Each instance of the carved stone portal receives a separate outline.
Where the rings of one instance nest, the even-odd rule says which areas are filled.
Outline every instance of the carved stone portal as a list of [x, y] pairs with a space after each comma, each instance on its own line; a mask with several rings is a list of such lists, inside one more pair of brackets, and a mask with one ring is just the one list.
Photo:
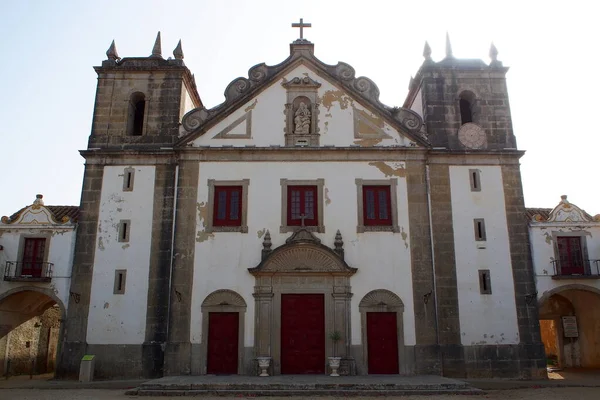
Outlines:
[[[339, 331], [342, 336], [337, 349], [337, 355], [342, 357], [352, 365], [345, 370], [354, 371], [354, 360], [350, 358], [351, 331], [350, 326], [351, 293], [350, 278], [358, 270], [348, 266], [342, 258], [332, 249], [321, 244], [319, 239], [306, 229], [300, 229], [290, 236], [285, 244], [269, 252], [257, 267], [248, 269], [250, 273], [255, 276], [255, 286], [253, 295], [255, 299], [255, 338], [254, 349], [256, 357], [272, 357], [273, 374], [281, 374], [281, 294], [296, 293], [306, 293], [325, 294], [325, 332]], [[326, 356], [333, 356], [333, 344], [324, 337]]]
[[288, 82], [281, 84], [287, 89], [287, 102], [285, 106], [286, 122], [285, 134], [286, 140], [286, 146], [319, 146], [318, 121], [318, 101], [317, 90], [322, 85], [307, 76], [302, 78], [297, 77]]

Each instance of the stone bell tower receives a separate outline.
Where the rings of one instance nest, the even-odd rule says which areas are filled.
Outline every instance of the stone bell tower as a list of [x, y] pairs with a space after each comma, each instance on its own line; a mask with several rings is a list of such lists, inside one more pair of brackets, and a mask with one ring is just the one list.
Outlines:
[[516, 140], [513, 132], [505, 74], [508, 70], [497, 58], [498, 51], [492, 43], [489, 54], [491, 59], [489, 66], [479, 59], [458, 59], [453, 56], [450, 40], [446, 37], [446, 58], [436, 63], [431, 58], [431, 49], [426, 42], [423, 55], [425, 60], [415, 77], [411, 81], [408, 95], [404, 106], [421, 111], [428, 136], [433, 146], [456, 150], [503, 150], [516, 148]]
[[183, 53], [180, 40], [173, 53], [174, 58], [164, 59], [162, 55], [160, 31], [159, 31], [150, 57], [128, 57], [122, 59], [118, 56], [114, 40], [106, 53], [108, 58], [99, 67], [95, 67], [98, 77], [94, 114], [91, 134], [89, 141], [88, 148], [118, 148], [129, 149], [155, 147], [170, 147], [178, 137], [179, 123], [185, 112], [202, 105], [193, 76], [183, 61]]

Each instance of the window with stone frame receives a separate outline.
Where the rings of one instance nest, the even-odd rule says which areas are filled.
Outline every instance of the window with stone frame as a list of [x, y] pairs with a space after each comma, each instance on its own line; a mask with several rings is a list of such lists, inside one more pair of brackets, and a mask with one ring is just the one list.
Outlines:
[[249, 179], [245, 179], [236, 181], [220, 181], [209, 179], [208, 184], [209, 189], [208, 194], [208, 206], [206, 232], [239, 232], [248, 233], [247, 220], [248, 194]]
[[214, 192], [213, 226], [241, 226], [242, 206], [242, 186], [216, 186]]
[[582, 237], [578, 236], [556, 236], [556, 242], [559, 264], [558, 275], [584, 275], [586, 270], [582, 243]]
[[280, 232], [283, 233], [296, 231], [299, 227], [303, 226], [309, 231], [323, 233], [325, 230], [323, 224], [323, 197], [324, 179], [306, 180], [295, 180], [281, 179], [282, 195], [281, 221]]
[[398, 218], [397, 187], [397, 178], [392, 179], [376, 180], [370, 180], [356, 179], [357, 190], [358, 216], [358, 221], [357, 232], [380, 231], [399, 232]]

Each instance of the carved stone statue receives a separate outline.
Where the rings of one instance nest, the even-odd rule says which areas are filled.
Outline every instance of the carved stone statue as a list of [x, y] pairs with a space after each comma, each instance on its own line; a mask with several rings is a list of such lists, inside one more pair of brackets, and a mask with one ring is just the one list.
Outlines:
[[311, 117], [311, 113], [307, 106], [305, 102], [300, 102], [299, 107], [294, 115], [294, 123], [295, 127], [294, 134], [310, 134]]

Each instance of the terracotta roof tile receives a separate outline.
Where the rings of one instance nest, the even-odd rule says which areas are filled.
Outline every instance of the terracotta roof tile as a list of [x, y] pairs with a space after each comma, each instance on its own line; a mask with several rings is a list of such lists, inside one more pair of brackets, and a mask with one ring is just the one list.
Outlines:
[[549, 217], [552, 210], [551, 208], [526, 208], [526, 212], [525, 213], [526, 217], [529, 222], [534, 221], [534, 216], [539, 214], [542, 218], [543, 221], [547, 220]]
[[[65, 216], [69, 217], [71, 222], [75, 223], [78, 221], [79, 211], [79, 206], [44, 206], [52, 212], [56, 220], [59, 221]], [[18, 217], [28, 206], [26, 206], [14, 213], [9, 217], [9, 221], [13, 221], [18, 218]]]

